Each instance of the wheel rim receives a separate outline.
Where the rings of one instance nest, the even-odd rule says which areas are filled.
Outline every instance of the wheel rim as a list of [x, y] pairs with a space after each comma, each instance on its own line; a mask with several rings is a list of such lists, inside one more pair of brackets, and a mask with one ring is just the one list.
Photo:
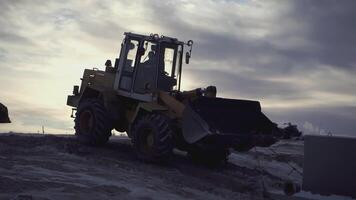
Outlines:
[[154, 133], [153, 129], [149, 128], [145, 128], [142, 133], [142, 151], [147, 154], [147, 153], [151, 153], [153, 149], [154, 143]]
[[92, 113], [91, 112], [86, 110], [87, 111], [82, 112], [81, 116], [80, 117], [80, 131], [85, 134], [89, 134], [93, 128], [94, 124], [94, 117]]

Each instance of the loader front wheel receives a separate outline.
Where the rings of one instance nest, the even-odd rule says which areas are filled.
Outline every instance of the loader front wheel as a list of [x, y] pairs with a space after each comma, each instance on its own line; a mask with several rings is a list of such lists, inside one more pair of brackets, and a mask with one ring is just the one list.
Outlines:
[[87, 99], [80, 103], [78, 107], [76, 114], [75, 123], [75, 134], [78, 140], [83, 143], [89, 145], [99, 146], [105, 144], [108, 140], [111, 135], [112, 126], [109, 118], [107, 117], [108, 115], [104, 106], [99, 100], [95, 99]]
[[132, 126], [131, 133], [133, 137], [132, 142], [137, 155], [139, 159], [148, 162], [159, 163], [157, 162], [167, 161], [171, 157], [173, 148], [173, 144], [172, 131], [170, 126], [169, 119], [163, 115], [159, 114], [147, 114], [137, 119]]

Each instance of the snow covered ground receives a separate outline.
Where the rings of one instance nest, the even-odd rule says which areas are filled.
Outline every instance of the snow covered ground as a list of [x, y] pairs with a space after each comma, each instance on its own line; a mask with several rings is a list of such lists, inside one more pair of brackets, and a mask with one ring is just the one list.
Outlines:
[[[234, 152], [230, 155], [229, 162], [224, 166], [210, 168], [194, 162], [182, 152], [177, 151], [172, 161], [164, 165], [145, 164], [136, 159], [128, 137], [113, 137], [105, 147], [97, 148], [84, 146], [78, 143], [73, 136], [14, 134], [0, 134], [0, 199], [115, 199], [222, 199], [263, 199], [263, 184], [266, 191], [271, 193], [270, 199], [280, 199], [283, 190], [283, 184], [288, 180], [301, 184], [302, 178], [301, 174], [303, 166], [303, 141], [282, 141], [269, 148], [257, 148], [245, 153]], [[317, 195], [309, 195], [305, 192], [299, 194], [300, 199], [310, 198], [315, 200]]]

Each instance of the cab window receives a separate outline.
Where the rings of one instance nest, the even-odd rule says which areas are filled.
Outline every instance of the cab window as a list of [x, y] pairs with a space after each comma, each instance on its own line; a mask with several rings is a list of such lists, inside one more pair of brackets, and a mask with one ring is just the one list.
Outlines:
[[164, 71], [165, 75], [170, 76], [172, 75], [174, 56], [174, 49], [172, 48], [165, 48], [164, 51], [164, 55], [163, 53], [164, 57], [163, 59], [164, 61]]
[[131, 40], [128, 44], [127, 49], [128, 47], [128, 51], [124, 68], [125, 71], [129, 72], [133, 72], [135, 64], [136, 57], [138, 46], [139, 48], [139, 41], [133, 40]]

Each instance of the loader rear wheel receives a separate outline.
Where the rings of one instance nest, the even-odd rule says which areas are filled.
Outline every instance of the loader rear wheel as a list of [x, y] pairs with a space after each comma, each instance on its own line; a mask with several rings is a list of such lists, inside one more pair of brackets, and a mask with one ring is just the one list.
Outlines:
[[172, 131], [170, 125], [169, 120], [166, 116], [159, 114], [148, 114], [136, 120], [132, 126], [131, 133], [133, 137], [132, 142], [136, 152], [138, 158], [146, 162], [152, 162], [156, 163], [158, 162], [167, 161], [171, 157], [173, 148], [173, 144]]
[[217, 165], [224, 164], [228, 161], [228, 157], [230, 153], [229, 149], [227, 148], [211, 148], [207, 149], [201, 148], [193, 148], [188, 151], [188, 154], [194, 161], [208, 165], [216, 166]]
[[78, 109], [76, 113], [75, 124], [75, 128], [77, 139], [81, 142], [85, 144], [99, 146], [105, 144], [108, 140], [111, 135], [112, 126], [110, 120], [103, 104], [99, 100], [95, 99], [87, 99], [79, 104]]

